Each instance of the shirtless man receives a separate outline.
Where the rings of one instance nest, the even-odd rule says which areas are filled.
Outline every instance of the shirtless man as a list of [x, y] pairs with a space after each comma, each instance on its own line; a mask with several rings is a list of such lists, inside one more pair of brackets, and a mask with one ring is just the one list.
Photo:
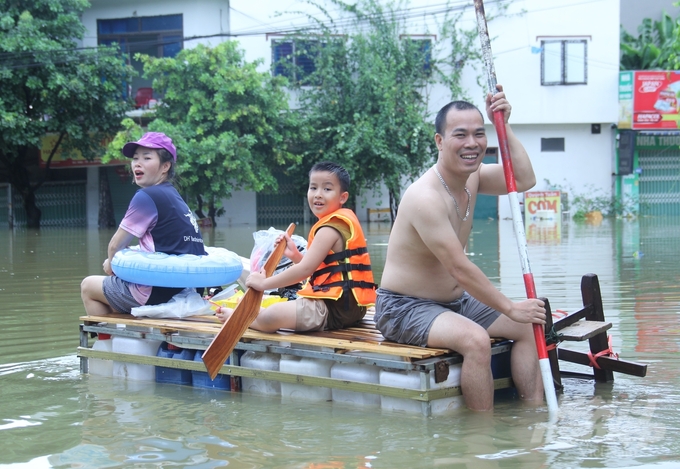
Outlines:
[[[389, 240], [385, 265], [380, 287], [377, 292], [375, 321], [378, 328], [386, 338], [402, 343], [455, 350], [463, 356], [461, 383], [465, 403], [471, 410], [487, 411], [493, 408], [493, 379], [490, 367], [491, 354], [490, 337], [504, 337], [514, 341], [511, 354], [512, 377], [521, 398], [538, 403], [543, 400], [543, 388], [531, 323], [545, 324], [545, 310], [543, 301], [536, 299], [513, 302], [497, 290], [481, 270], [468, 259], [464, 251], [472, 226], [473, 214], [478, 193], [497, 195], [508, 194], [501, 164], [481, 164], [488, 146], [482, 113], [472, 104], [458, 100], [442, 108], [437, 115], [435, 141], [438, 148], [438, 161], [405, 191]], [[530, 189], [536, 182], [529, 156], [507, 123], [512, 109], [499, 84], [497, 94], [486, 96], [486, 113], [493, 123], [493, 111], [503, 110], [518, 192]]]

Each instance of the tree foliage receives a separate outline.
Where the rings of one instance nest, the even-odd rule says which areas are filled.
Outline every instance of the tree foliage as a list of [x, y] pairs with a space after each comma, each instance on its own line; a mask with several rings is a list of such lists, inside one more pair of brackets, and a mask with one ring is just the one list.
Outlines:
[[680, 68], [680, 62], [677, 57], [680, 50], [680, 27], [677, 19], [673, 20], [668, 14], [664, 12], [660, 21], [655, 21], [646, 17], [638, 27], [638, 37], [631, 35], [621, 27], [620, 47], [621, 51], [620, 64], [620, 70], [648, 70], [652, 69], [667, 70], [674, 70]]
[[[159, 58], [139, 56], [144, 65], [145, 76], [153, 80], [153, 88], [163, 96], [162, 103], [156, 108], [156, 116], [148, 126], [148, 130], [163, 132], [172, 138], [178, 149], [178, 171], [183, 192], [197, 209], [198, 216], [203, 217], [203, 206], [207, 205], [208, 215], [213, 221], [218, 212], [221, 198], [230, 197], [235, 190], [245, 189], [257, 191], [278, 188], [273, 172], [274, 168], [284, 168], [301, 160], [294, 150], [297, 139], [302, 136], [294, 113], [289, 112], [285, 77], [272, 77], [269, 72], [258, 72], [257, 67], [262, 61], [247, 62], [236, 41], [227, 41], [213, 48], [203, 45], [181, 51], [175, 58]], [[128, 120], [123, 131], [111, 145], [112, 157], [128, 138], [134, 138], [142, 132]]]
[[[133, 70], [126, 66], [117, 49], [104, 47], [92, 49], [78, 48], [77, 40], [82, 39], [85, 30], [79, 16], [90, 4], [85, 0], [0, 0], [0, 160], [14, 189], [22, 196], [29, 227], [39, 227], [41, 214], [35, 203], [35, 193], [48, 177], [50, 164], [55, 153], [60, 149], [66, 153], [79, 152], [89, 160], [101, 153], [101, 142], [115, 133], [128, 105], [123, 98], [124, 83], [130, 79]], [[57, 138], [44, 170], [32, 175], [29, 171], [31, 155], [37, 154], [43, 136], [48, 133], [56, 134]]]
[[[305, 148], [305, 159], [300, 168], [301, 179], [312, 164], [321, 160], [332, 160], [344, 165], [352, 177], [352, 190], [375, 188], [384, 182], [389, 193], [390, 207], [394, 218], [404, 180], [414, 180], [435, 159], [436, 153], [433, 136], [433, 118], [428, 113], [429, 92], [436, 83], [446, 85], [456, 100], [465, 97], [460, 84], [462, 69], [480, 59], [476, 29], [467, 31], [456, 26], [461, 14], [446, 17], [436, 33], [425, 38], [410, 36], [408, 28], [408, 2], [400, 1], [387, 3], [376, 0], [360, 0], [352, 4], [337, 0], [329, 0], [330, 4], [343, 12], [344, 19], [331, 18], [323, 4], [312, 2], [321, 12], [320, 18], [312, 17], [319, 25], [314, 31], [290, 37], [301, 46], [296, 54], [315, 57], [316, 72], [296, 83], [300, 105], [306, 125], [311, 129], [312, 136]], [[277, 65], [295, 68], [295, 61], [285, 57], [285, 62]], [[429, 44], [419, 39], [430, 39]]]

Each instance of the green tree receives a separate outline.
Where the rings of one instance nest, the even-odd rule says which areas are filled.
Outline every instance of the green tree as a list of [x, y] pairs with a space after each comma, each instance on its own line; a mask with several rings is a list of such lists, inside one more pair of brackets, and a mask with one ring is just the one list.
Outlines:
[[[102, 142], [115, 133], [128, 105], [123, 98], [124, 83], [131, 77], [132, 69], [126, 66], [117, 49], [104, 47], [93, 49], [79, 48], [76, 41], [83, 38], [84, 28], [79, 16], [90, 4], [85, 0], [0, 0], [0, 161], [7, 172], [7, 178], [14, 189], [22, 196], [28, 227], [39, 228], [41, 213], [36, 204], [35, 193], [48, 178], [52, 159], [59, 149], [66, 153], [79, 152], [86, 158], [91, 159], [101, 153]], [[56, 143], [51, 149], [45, 168], [34, 175], [30, 172], [31, 156], [39, 152], [42, 137], [49, 133], [56, 134]]]
[[[179, 181], [184, 194], [191, 200], [195, 200], [199, 217], [203, 217], [204, 203], [213, 222], [218, 212], [221, 198], [230, 197], [235, 190], [244, 189], [257, 191], [278, 188], [272, 171], [299, 162], [301, 157], [295, 152], [295, 147], [304, 134], [298, 124], [297, 114], [288, 110], [288, 95], [284, 87], [288, 81], [282, 77], [272, 77], [269, 72], [258, 72], [257, 67], [262, 61], [247, 62], [236, 41], [227, 41], [213, 48], [202, 45], [181, 51], [175, 58], [158, 58], [138, 56], [144, 63], [145, 77], [153, 79], [153, 87], [163, 95], [162, 102], [156, 109], [156, 115], [147, 130], [163, 132], [172, 138], [178, 149], [178, 172], [181, 176]], [[111, 147], [113, 152], [119, 149], [126, 137], [140, 134], [128, 120], [123, 138], [118, 137]]]
[[634, 36], [626, 31], [621, 27], [620, 47], [621, 51], [620, 64], [620, 70], [648, 70], [652, 69], [667, 70], [674, 70], [680, 68], [680, 63], [677, 58], [680, 50], [680, 28], [677, 20], [673, 20], [668, 14], [664, 12], [660, 21], [655, 21], [646, 17], [638, 27], [638, 37]]
[[322, 13], [322, 18], [312, 18], [319, 25], [314, 31], [289, 38], [297, 47], [294, 55], [298, 57], [315, 57], [315, 71], [309, 76], [296, 64], [305, 63], [286, 57], [277, 65], [290, 76], [305, 78], [297, 80], [300, 106], [312, 136], [305, 148], [305, 159], [298, 172], [300, 179], [314, 162], [329, 159], [344, 165], [352, 176], [353, 190], [378, 187], [382, 181], [387, 187], [392, 215], [395, 216], [404, 179], [414, 180], [435, 158], [432, 117], [428, 113], [429, 90], [438, 82], [446, 85], [456, 100], [465, 97], [459, 81], [464, 65], [479, 63], [477, 30], [463, 30], [456, 25], [461, 14], [447, 15], [437, 32], [424, 41], [408, 35], [408, 3], [404, 1], [385, 3], [377, 0], [360, 0], [352, 5], [339, 0], [329, 0], [334, 7], [339, 7], [346, 18], [331, 18], [322, 4], [314, 3]]

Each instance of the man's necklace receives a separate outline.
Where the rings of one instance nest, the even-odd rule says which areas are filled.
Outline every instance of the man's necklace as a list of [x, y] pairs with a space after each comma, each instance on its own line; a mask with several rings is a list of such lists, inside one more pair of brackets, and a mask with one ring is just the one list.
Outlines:
[[436, 165], [434, 165], [433, 168], [436, 174], [449, 195], [450, 195], [454, 202], [456, 212], [458, 217], [463, 221], [467, 221], [470, 211], [470, 205], [471, 193], [465, 185], [464, 189], [467, 195], [468, 199], [466, 211], [464, 217], [460, 216], [459, 206], [455, 198], [446, 183], [437, 169]]

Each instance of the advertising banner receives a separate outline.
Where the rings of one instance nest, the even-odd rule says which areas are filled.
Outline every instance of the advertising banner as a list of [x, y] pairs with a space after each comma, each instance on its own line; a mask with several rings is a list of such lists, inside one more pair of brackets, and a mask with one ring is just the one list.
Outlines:
[[525, 219], [525, 230], [528, 243], [541, 244], [548, 244], [559, 243], [561, 236], [561, 191], [531, 191], [525, 193], [524, 197]]
[[680, 71], [628, 71], [620, 72], [619, 83], [619, 121], [618, 128], [623, 129], [646, 130], [678, 130], [680, 118]]
[[[63, 150], [63, 142], [53, 156], [50, 166], [54, 168], [81, 167], [92, 166], [102, 166], [101, 160], [98, 157], [91, 161], [86, 159], [79, 151], [75, 151], [67, 155]], [[58, 140], [58, 134], [47, 134], [42, 138], [40, 154], [40, 167], [45, 167], [48, 159], [54, 147]], [[128, 163], [130, 161], [122, 157], [120, 160], [112, 160], [106, 165], [120, 165]], [[103, 151], [108, 142], [102, 142], [102, 151]]]

